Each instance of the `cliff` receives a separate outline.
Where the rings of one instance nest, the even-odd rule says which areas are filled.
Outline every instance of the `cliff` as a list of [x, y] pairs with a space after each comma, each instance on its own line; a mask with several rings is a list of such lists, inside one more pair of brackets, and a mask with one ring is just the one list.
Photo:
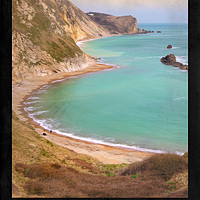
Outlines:
[[131, 16], [117, 17], [106, 15], [100, 16], [97, 21], [93, 19], [67, 0], [12, 0], [12, 78], [14, 82], [19, 82], [22, 80], [38, 76], [43, 76], [61, 72], [68, 72], [80, 70], [95, 62], [96, 59], [82, 52], [75, 42], [79, 40], [83, 40], [116, 34], [136, 33], [138, 29], [137, 26], [137, 20]]
[[111, 34], [134, 34], [139, 32], [140, 30], [137, 26], [137, 19], [132, 16], [114, 16], [102, 13], [92, 12], [88, 12], [90, 13], [86, 13], [92, 20], [103, 27]]
[[[74, 40], [79, 39], [85, 39], [97, 36], [96, 32], [100, 32], [105, 35], [104, 31], [94, 24], [83, 12], [68, 1], [40, 0], [13, 0], [12, 3], [12, 77], [13, 81], [19, 81], [37, 76], [43, 76], [60, 72], [75, 71], [86, 67], [90, 63], [94, 62], [94, 59], [82, 52], [78, 46], [76, 45]], [[89, 32], [93, 29], [89, 28], [84, 31], [83, 25], [88, 19], [90, 26], [95, 26], [94, 30], [89, 36]], [[84, 18], [80, 25], [77, 23]], [[86, 16], [85, 17], [80, 18], [80, 15]], [[75, 21], [73, 17], [77, 16]]]

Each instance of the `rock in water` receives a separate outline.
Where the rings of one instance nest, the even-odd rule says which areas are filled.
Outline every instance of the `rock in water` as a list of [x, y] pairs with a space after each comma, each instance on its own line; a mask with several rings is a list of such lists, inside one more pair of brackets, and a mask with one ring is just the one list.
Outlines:
[[176, 62], [176, 58], [174, 54], [170, 54], [166, 56], [161, 58], [161, 62], [164, 64], [169, 65], [174, 65], [172, 64]]
[[168, 45], [167, 48], [167, 49], [171, 49], [172, 47], [172, 45]]
[[157, 33], [161, 33], [161, 31], [157, 31]]
[[178, 62], [176, 62], [176, 58], [174, 54], [170, 54], [166, 56], [161, 58], [161, 62], [166, 65], [171, 65], [175, 67], [178, 67], [183, 70], [188, 70], [188, 65], [183, 65], [182, 63]]

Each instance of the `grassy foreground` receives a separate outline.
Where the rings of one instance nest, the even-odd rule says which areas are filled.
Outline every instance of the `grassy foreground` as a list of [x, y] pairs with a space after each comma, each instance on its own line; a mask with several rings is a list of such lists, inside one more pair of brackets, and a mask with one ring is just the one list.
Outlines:
[[93, 158], [73, 151], [50, 142], [37, 134], [32, 126], [25, 122], [20, 121], [14, 113], [12, 115], [12, 193], [13, 197], [27, 197], [31, 198], [40, 197], [81, 198], [117, 198], [152, 197], [158, 197], [187, 198], [188, 194], [187, 183], [188, 185], [187, 156], [182, 157], [177, 155], [166, 154], [162, 155], [158, 154], [141, 162], [135, 163], [131, 165], [126, 164], [114, 165], [106, 165]]

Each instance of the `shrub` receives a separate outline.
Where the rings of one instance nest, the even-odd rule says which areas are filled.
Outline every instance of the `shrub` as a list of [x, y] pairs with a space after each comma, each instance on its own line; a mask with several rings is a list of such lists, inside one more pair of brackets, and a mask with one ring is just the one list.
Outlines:
[[61, 167], [61, 165], [57, 163], [52, 163], [54, 164], [50, 164], [52, 165], [50, 166], [56, 169], [60, 169]]
[[25, 187], [25, 188], [30, 194], [37, 195], [42, 195], [44, 193], [43, 188], [44, 188], [43, 184], [37, 181], [32, 181], [28, 183]]
[[132, 178], [137, 178], [138, 176], [138, 174], [135, 174], [130, 177]]
[[182, 157], [178, 155], [174, 154], [157, 154], [137, 164], [134, 164], [126, 168], [119, 171], [119, 175], [130, 175], [138, 173], [144, 174], [146, 175], [160, 177], [165, 180], [169, 180], [174, 174], [184, 171], [188, 167], [187, 165], [187, 161]]
[[115, 175], [113, 175], [113, 174], [108, 171], [105, 172], [106, 176], [110, 177]]
[[44, 165], [36, 164], [26, 165], [19, 163], [15, 165], [16, 172], [17, 171], [24, 174], [24, 176], [32, 179], [37, 178], [41, 178], [43, 179], [51, 177], [55, 175], [56, 175], [57, 171], [61, 166], [59, 166], [59, 164]]
[[[150, 178], [146, 175], [142, 177], [140, 173], [135, 173], [129, 174], [132, 176], [112, 176], [111, 172], [107, 171], [109, 178], [101, 175], [93, 174], [87, 174], [79, 172], [72, 168], [61, 166], [57, 163], [37, 164], [33, 164], [25, 165], [18, 163], [15, 167], [17, 171], [21, 172], [25, 176], [29, 178], [29, 182], [26, 182], [24, 187], [27, 192], [34, 195], [46, 197], [57, 198], [64, 198], [68, 197], [73, 198], [135, 198], [144, 197], [142, 198], [152, 197], [162, 197], [165, 195], [170, 195], [165, 193], [167, 190], [170, 194], [172, 193], [177, 196], [179, 193], [173, 193], [176, 188], [173, 185], [172, 181], [168, 183], [159, 176], [153, 176]], [[145, 169], [149, 170], [148, 165], [145, 165]], [[180, 194], [182, 196], [186, 194], [186, 192]], [[142, 173], [149, 173], [147, 170]], [[143, 164], [147, 161], [143, 162]]]
[[25, 171], [25, 169], [26, 165], [21, 163], [16, 163], [15, 166], [15, 170], [19, 172], [20, 173], [24, 173]]
[[168, 192], [168, 194], [163, 195], [163, 198], [188, 198], [188, 188], [185, 188], [178, 191], [170, 192]]

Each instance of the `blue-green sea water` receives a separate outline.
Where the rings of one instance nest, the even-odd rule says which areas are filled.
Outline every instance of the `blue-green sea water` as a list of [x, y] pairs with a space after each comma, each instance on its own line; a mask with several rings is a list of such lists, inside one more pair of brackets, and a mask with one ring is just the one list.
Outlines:
[[[62, 81], [55, 82], [44, 86], [27, 100], [25, 109], [31, 117], [47, 129], [51, 129], [56, 132], [62, 134], [85, 140], [117, 146], [132, 147], [130, 148], [160, 152], [172, 152], [183, 153], [187, 151], [188, 145], [188, 72], [161, 63], [160, 58], [170, 53], [175, 54], [179, 62], [188, 63], [188, 29], [187, 24], [139, 24], [138, 26], [145, 29], [155, 31], [154, 33], [138, 35], [125, 35], [102, 38], [81, 43], [81, 49], [90, 55], [101, 58], [100, 62], [112, 64], [118, 66], [113, 70], [107, 70], [75, 77]], [[172, 49], [166, 49], [168, 44], [173, 45]], [[158, 29], [162, 33], [156, 33]]]

